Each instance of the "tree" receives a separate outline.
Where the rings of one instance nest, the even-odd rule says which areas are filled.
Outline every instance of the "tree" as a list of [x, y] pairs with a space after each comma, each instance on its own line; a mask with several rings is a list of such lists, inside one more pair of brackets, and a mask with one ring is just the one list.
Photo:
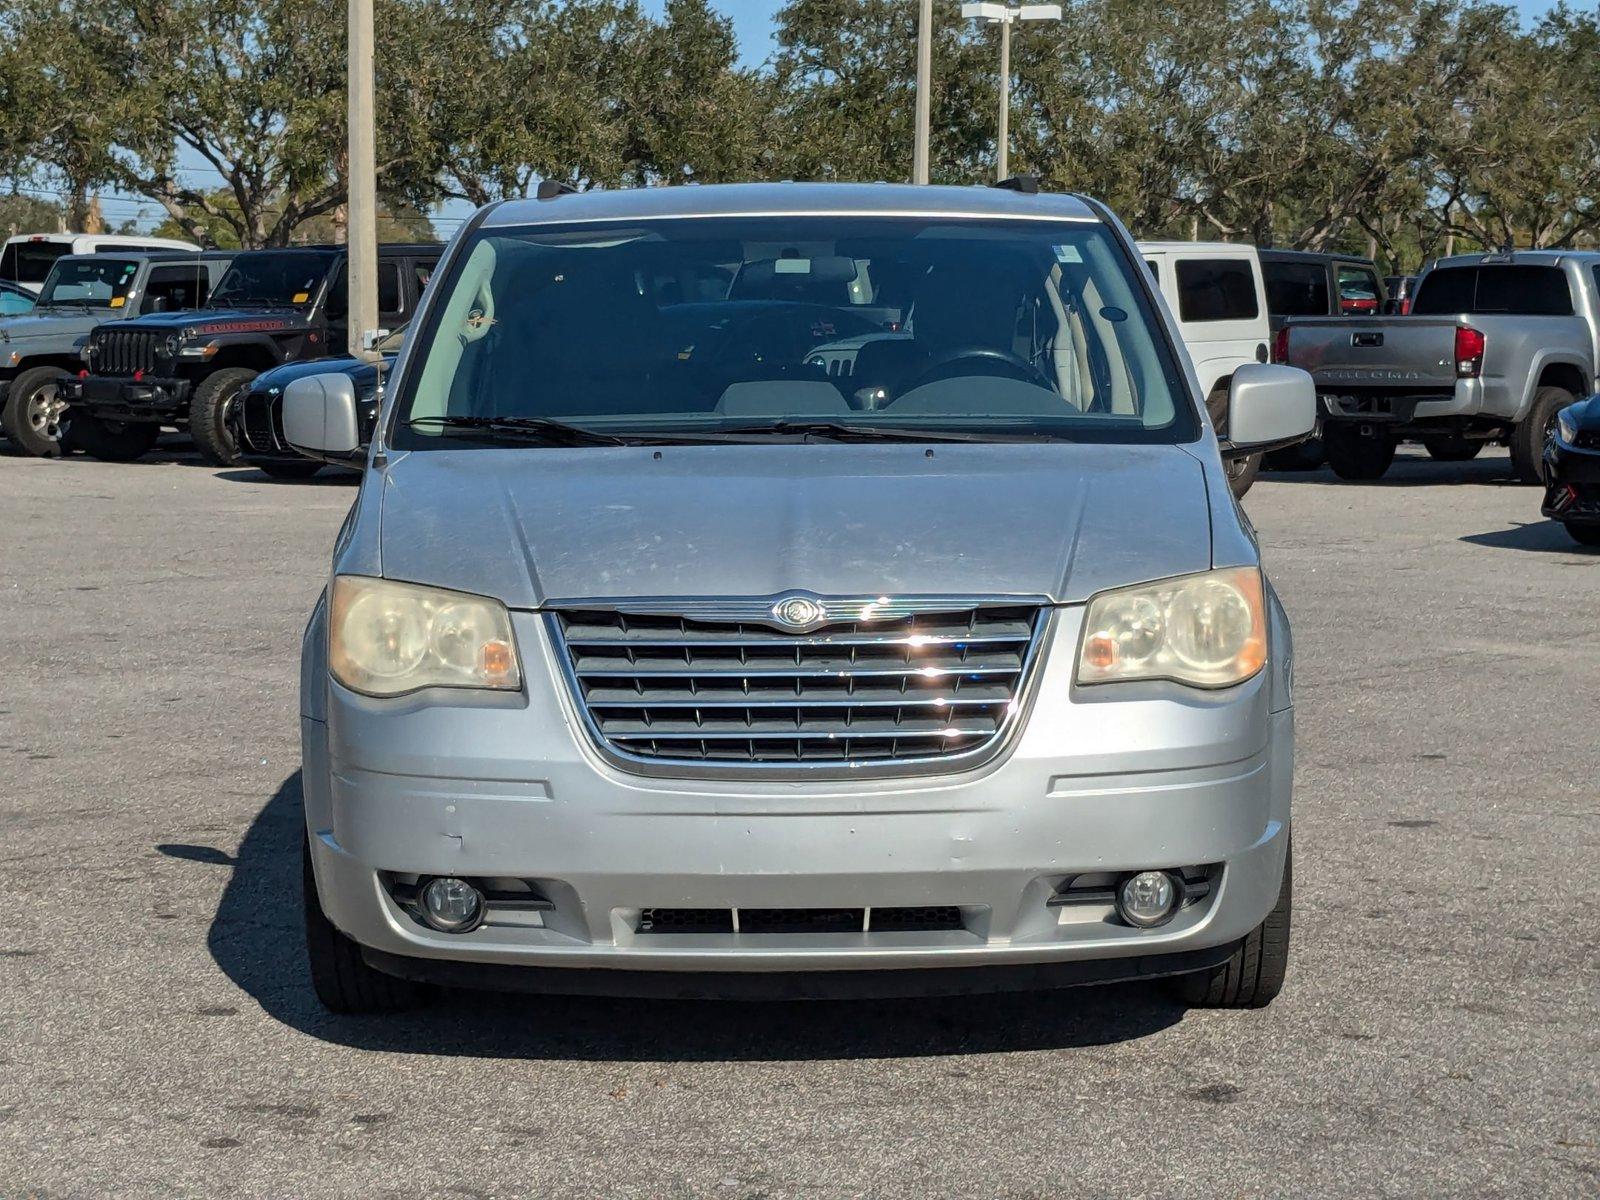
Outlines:
[[55, 230], [65, 226], [66, 214], [61, 205], [33, 196], [15, 193], [0, 195], [0, 239], [23, 233]]
[[633, 184], [733, 181], [762, 177], [777, 159], [777, 127], [770, 118], [772, 93], [766, 82], [737, 66], [737, 48], [731, 21], [711, 10], [706, 0], [667, 0], [662, 21], [642, 23], [619, 73], [620, 97], [616, 115], [624, 130], [623, 181]]
[[[195, 230], [169, 217], [152, 230], [153, 236], [183, 239], [194, 238], [210, 246], [225, 249], [242, 249], [237, 233], [236, 199], [227, 188], [212, 189], [207, 199], [209, 205], [225, 216], [214, 218], [203, 212], [198, 219], [200, 236], [195, 238]], [[380, 197], [377, 208], [377, 234], [380, 242], [434, 241], [437, 236], [426, 214], [403, 200]], [[301, 222], [293, 231], [292, 241], [299, 244], [341, 243], [345, 240], [345, 232], [336, 221], [337, 212], [330, 212]]]
[[64, 223], [73, 230], [83, 229], [90, 221], [90, 191], [95, 185], [109, 182], [115, 173], [111, 152], [112, 128], [124, 101], [99, 54], [78, 52], [76, 39], [54, 0], [12, 0], [0, 10], [0, 114], [0, 173], [65, 196]]
[[[909, 178], [913, 158], [917, 5], [896, 0], [789, 0], [777, 14], [777, 50], [773, 63], [781, 134], [774, 164], [776, 174], [797, 179], [902, 180]], [[973, 182], [982, 175], [992, 140], [996, 55], [982, 40], [970, 36], [954, 4], [936, 6], [930, 174], [935, 182]]]
[[[34, 64], [31, 111], [59, 103], [57, 121], [35, 115], [24, 134], [34, 160], [68, 177], [93, 180], [153, 198], [187, 237], [253, 247], [288, 244], [299, 226], [333, 211], [344, 202], [345, 47], [343, 22], [314, 0], [130, 0], [112, 7], [79, 0], [19, 0], [12, 29], [18, 53]], [[415, 139], [397, 149], [380, 140], [379, 180], [396, 179], [404, 189], [432, 176], [432, 164], [410, 170]], [[410, 102], [409, 90], [395, 82], [383, 92], [398, 113]], [[387, 0], [386, 10], [426, 7], [432, 0]], [[182, 155], [205, 163], [200, 170], [182, 168]], [[409, 134], [415, 125], [397, 120], [394, 126]]]

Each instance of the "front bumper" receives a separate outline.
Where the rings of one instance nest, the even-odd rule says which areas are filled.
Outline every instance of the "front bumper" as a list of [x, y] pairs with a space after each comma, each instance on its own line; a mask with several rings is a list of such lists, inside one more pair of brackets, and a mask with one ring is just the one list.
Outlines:
[[225, 418], [242, 458], [249, 462], [275, 462], [300, 463], [307, 460], [290, 448], [282, 438], [280, 418], [281, 394], [251, 388], [242, 393], [237, 403], [230, 406]]
[[1568, 443], [1558, 435], [1548, 439], [1543, 457], [1543, 476], [1546, 486], [1542, 507], [1542, 515], [1559, 520], [1600, 524], [1600, 449], [1581, 448]]
[[[1204, 695], [1161, 683], [1081, 690], [1066, 685], [1082, 610], [1061, 610], [1053, 623], [1027, 721], [999, 759], [959, 774], [822, 780], [688, 779], [628, 774], [603, 761], [590, 745], [534, 615], [515, 615], [529, 685], [526, 695], [370, 700], [328, 684], [326, 720], [303, 718], [304, 791], [318, 893], [331, 922], [363, 946], [379, 969], [416, 977], [492, 983], [499, 967], [598, 969], [578, 990], [640, 990], [638, 979], [660, 972], [721, 975], [1015, 967], [1036, 985], [1060, 972], [1084, 981], [1194, 970], [1220, 960], [1265, 917], [1277, 899], [1288, 839], [1293, 766], [1293, 710], [1270, 711], [1267, 673], [1226, 693]], [[642, 919], [645, 909], [738, 910], [912, 908], [959, 908], [961, 927], [919, 931], [763, 932], [651, 932]], [[421, 925], [393, 896], [392, 873], [528, 880], [552, 903], [548, 911], [495, 913], [473, 933], [448, 936]], [[1210, 893], [1155, 930], [1121, 925], [1108, 904], [1051, 906], [1059, 889], [1076, 876], [1201, 865], [1213, 873]]]
[[191, 382], [185, 379], [146, 376], [139, 379], [114, 376], [87, 376], [67, 380], [64, 384], [65, 399], [74, 410], [103, 419], [119, 421], [172, 423], [186, 421]]

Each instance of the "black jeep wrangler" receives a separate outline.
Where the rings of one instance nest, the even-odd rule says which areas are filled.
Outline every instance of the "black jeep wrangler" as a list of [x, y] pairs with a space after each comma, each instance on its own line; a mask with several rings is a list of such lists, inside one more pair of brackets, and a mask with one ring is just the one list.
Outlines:
[[[64, 386], [75, 443], [92, 456], [111, 461], [132, 461], [151, 449], [163, 426], [187, 428], [203, 458], [217, 466], [239, 461], [229, 408], [257, 373], [283, 363], [343, 354], [347, 346], [347, 258], [343, 246], [317, 246], [239, 253], [200, 310], [158, 314], [101, 325], [92, 332], [83, 351], [86, 369]], [[394, 329], [408, 320], [443, 248], [436, 244], [388, 244], [379, 249], [379, 324]]]

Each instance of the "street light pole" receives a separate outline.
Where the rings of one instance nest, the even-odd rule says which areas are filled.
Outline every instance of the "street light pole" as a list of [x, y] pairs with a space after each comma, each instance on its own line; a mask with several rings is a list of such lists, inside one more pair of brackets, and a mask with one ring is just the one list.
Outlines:
[[374, 33], [373, 0], [348, 0], [348, 187], [347, 278], [348, 282], [347, 349], [353, 357], [374, 360], [379, 356], [365, 345], [365, 335], [378, 327], [374, 88]]
[[993, 0], [970, 0], [962, 4], [961, 13], [964, 18], [980, 20], [987, 24], [1000, 25], [999, 105], [997, 127], [997, 179], [1006, 179], [1009, 174], [1009, 125], [1012, 23], [1016, 21], [1062, 20], [1063, 12], [1061, 4], [1022, 4], [1018, 6]]
[[999, 108], [997, 124], [997, 179], [1003, 180], [1009, 176], [1009, 112], [1010, 99], [1011, 19], [1001, 22], [1000, 76], [999, 87]]
[[930, 142], [933, 0], [921, 0], [917, 42], [913, 183], [928, 184], [930, 177]]

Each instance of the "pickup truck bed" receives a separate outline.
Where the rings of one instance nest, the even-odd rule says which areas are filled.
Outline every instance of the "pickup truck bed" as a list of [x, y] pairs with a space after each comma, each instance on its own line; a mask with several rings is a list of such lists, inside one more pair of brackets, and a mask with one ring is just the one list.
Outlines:
[[[1509, 444], [1520, 477], [1536, 483], [1545, 435], [1560, 409], [1593, 391], [1600, 362], [1600, 254], [1528, 252], [1514, 255], [1475, 255], [1443, 260], [1418, 280], [1416, 308], [1430, 308], [1429, 280], [1435, 279], [1430, 313], [1370, 318], [1295, 318], [1279, 333], [1278, 358], [1311, 373], [1318, 393], [1320, 422], [1331, 465], [1343, 478], [1372, 479], [1384, 473], [1399, 440], [1418, 439], [1440, 458], [1466, 458], [1488, 441]], [[1442, 307], [1459, 301], [1460, 312]]]

